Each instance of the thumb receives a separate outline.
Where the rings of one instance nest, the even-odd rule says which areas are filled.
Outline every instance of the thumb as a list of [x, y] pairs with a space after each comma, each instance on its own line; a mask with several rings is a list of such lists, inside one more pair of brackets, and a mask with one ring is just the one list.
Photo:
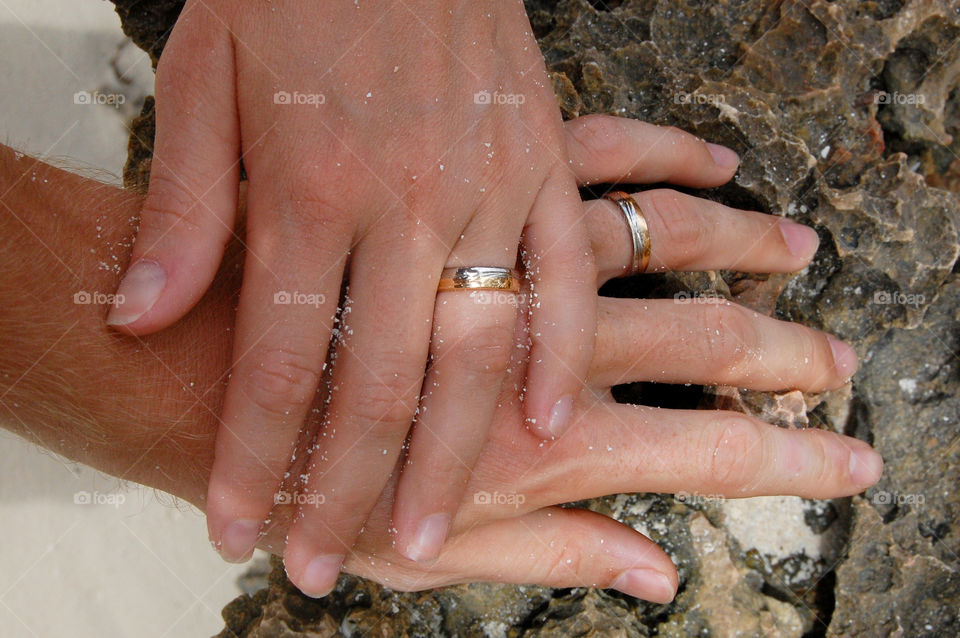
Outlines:
[[148, 191], [129, 267], [121, 281], [107, 323], [131, 334], [146, 334], [167, 327], [187, 313], [202, 296], [214, 278], [235, 221], [240, 173], [240, 148], [233, 52], [229, 35], [222, 27], [222, 23], [203, 3], [188, 3], [175, 27], [158, 64], [156, 79], [156, 138]]

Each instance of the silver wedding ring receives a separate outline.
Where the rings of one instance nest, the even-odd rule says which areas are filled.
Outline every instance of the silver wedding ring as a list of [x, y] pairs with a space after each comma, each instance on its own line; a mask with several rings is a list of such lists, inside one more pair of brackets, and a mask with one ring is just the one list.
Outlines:
[[631, 267], [627, 274], [632, 275], [642, 273], [646, 270], [650, 260], [651, 248], [650, 236], [646, 220], [640, 207], [631, 195], [621, 191], [606, 193], [605, 198], [616, 203], [624, 215], [631, 234], [633, 250], [633, 257]]

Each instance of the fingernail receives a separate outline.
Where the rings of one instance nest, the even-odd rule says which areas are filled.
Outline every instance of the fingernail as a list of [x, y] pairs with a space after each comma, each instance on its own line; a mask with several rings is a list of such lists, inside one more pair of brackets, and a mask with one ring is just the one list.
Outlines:
[[724, 169], [730, 169], [738, 166], [740, 160], [738, 154], [730, 148], [724, 146], [711, 143], [706, 143], [707, 147], [716, 165]]
[[336, 585], [342, 563], [345, 557], [344, 555], [322, 555], [314, 558], [309, 562], [304, 570], [298, 586], [302, 593], [313, 598], [322, 598], [329, 594]]
[[836, 369], [839, 375], [844, 379], [850, 379], [858, 369], [858, 361], [857, 356], [853, 348], [844, 342], [830, 335], [827, 338], [831, 348]]
[[817, 234], [813, 229], [801, 224], [785, 220], [779, 221], [779, 227], [785, 243], [792, 254], [796, 257], [806, 260], [810, 260], [815, 255], [819, 245], [819, 238]]
[[262, 522], [249, 519], [241, 519], [229, 523], [223, 531], [219, 550], [222, 558], [228, 562], [237, 563], [246, 561], [252, 553], [258, 538]]
[[878, 453], [871, 449], [864, 449], [860, 450], [851, 450], [849, 460], [849, 472], [851, 479], [856, 485], [860, 485], [866, 487], [872, 485], [877, 482], [882, 474], [883, 466], [883, 462], [882, 458]]
[[574, 398], [568, 395], [557, 401], [552, 408], [548, 423], [548, 430], [550, 435], [556, 438], [562, 435], [566, 430], [569, 424], [574, 402]]
[[142, 260], [132, 265], [122, 279], [117, 291], [116, 302], [107, 317], [107, 324], [114, 326], [123, 326], [134, 322], [149, 310], [157, 301], [166, 283], [166, 274], [162, 267], [154, 261]]
[[657, 571], [646, 569], [630, 569], [619, 575], [612, 585], [613, 588], [628, 595], [655, 603], [664, 604], [671, 602], [675, 596], [675, 590], [669, 579], [663, 574]]
[[419, 562], [433, 561], [439, 556], [442, 546], [446, 539], [451, 518], [448, 514], [440, 513], [428, 516], [420, 522], [414, 541], [406, 547], [404, 554], [407, 558]]

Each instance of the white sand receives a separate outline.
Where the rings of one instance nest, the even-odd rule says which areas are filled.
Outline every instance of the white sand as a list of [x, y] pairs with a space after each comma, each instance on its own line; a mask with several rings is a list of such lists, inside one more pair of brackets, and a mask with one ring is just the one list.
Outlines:
[[[209, 636], [221, 630], [220, 608], [241, 592], [234, 581], [246, 568], [223, 563], [207, 543], [204, 517], [189, 507], [158, 503], [152, 490], [136, 486], [121, 490], [117, 481], [86, 468], [68, 464], [6, 432], [0, 430], [0, 519], [3, 529], [0, 557], [0, 634], [3, 638], [69, 636], [80, 638]], [[111, 4], [102, 0], [0, 0], [0, 141], [39, 156], [72, 158], [57, 164], [106, 171], [117, 184], [126, 155], [127, 121], [136, 98], [152, 91], [152, 74], [147, 56], [125, 41]], [[124, 107], [74, 103], [76, 91], [124, 93]], [[75, 503], [75, 494], [83, 492], [102, 504]], [[118, 80], [114, 65], [132, 82], [126, 85]]]
[[[0, 141], [43, 158], [71, 158], [71, 163], [104, 170], [115, 176], [113, 181], [117, 184], [126, 155], [128, 117], [135, 113], [133, 105], [136, 98], [152, 92], [153, 80], [149, 58], [125, 38], [111, 4], [103, 0], [0, 0], [0, 130]], [[75, 103], [75, 96], [79, 91], [123, 94], [125, 102], [121, 107]], [[129, 83], [120, 80], [114, 66]]]

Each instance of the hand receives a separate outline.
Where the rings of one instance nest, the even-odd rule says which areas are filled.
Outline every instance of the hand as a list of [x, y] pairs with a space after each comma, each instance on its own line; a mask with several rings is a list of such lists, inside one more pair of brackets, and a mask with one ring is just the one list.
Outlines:
[[[475, 469], [451, 539], [437, 564], [427, 567], [397, 557], [385, 528], [392, 508], [392, 484], [383, 491], [371, 523], [345, 568], [403, 590], [467, 581], [536, 582], [553, 586], [610, 585], [655, 601], [665, 597], [661, 575], [673, 586], [676, 577], [669, 560], [642, 535], [600, 515], [548, 506], [614, 492], [687, 490], [741, 497], [771, 493], [828, 499], [857, 492], [876, 481], [883, 462], [864, 442], [819, 430], [782, 430], [737, 413], [659, 410], [611, 403], [606, 387], [642, 379], [813, 390], [838, 386], [856, 365], [841, 347], [836, 361], [828, 337], [816, 331], [762, 317], [731, 304], [678, 305], [669, 300], [603, 300], [598, 343], [589, 377], [592, 391], [583, 393], [574, 412], [575, 426], [564, 438], [543, 446], [516, 433], [522, 415], [517, 395], [504, 396], [490, 440]], [[96, 268], [102, 245], [123, 247], [126, 220], [136, 217], [138, 203], [128, 194], [33, 162], [20, 170], [37, 176], [36, 181], [16, 179], [1, 202], [21, 217], [0, 216], [0, 235], [11, 239], [5, 271], [20, 276], [0, 280], [0, 308], [9, 330], [0, 350], [0, 386], [12, 418], [3, 423], [57, 451], [121, 477], [165, 489], [203, 508], [223, 387], [220, 380], [228, 366], [236, 278], [232, 259], [194, 313], [166, 332], [130, 343], [103, 333], [97, 307], [70, 305], [70, 290], [109, 290], [110, 276]], [[714, 268], [728, 266], [801, 268], [815, 251], [815, 237], [791, 249], [785, 239], [805, 236], [779, 218], [737, 211], [665, 190], [637, 194], [649, 222], [654, 249], [651, 267]], [[567, 124], [571, 157], [582, 179], [609, 181], [646, 175], [658, 181], [702, 180], [709, 167], [693, 137], [628, 120], [588, 116]], [[598, 283], [622, 273], [630, 258], [630, 241], [620, 212], [603, 200], [584, 204], [601, 273]], [[260, 545], [280, 554], [293, 509], [278, 508]], [[476, 504], [471, 496], [481, 491], [525, 495], [521, 507]], [[94, 206], [105, 212], [102, 220], [84, 214]], [[63, 323], [34, 321], [40, 313]], [[49, 252], [34, 238], [47, 237]], [[0, 152], [0, 183], [6, 162]], [[6, 388], [2, 379], [18, 380]]]
[[[427, 469], [412, 478], [398, 508], [408, 511], [406, 555], [424, 561], [435, 557], [483, 442], [512, 351], [516, 305], [477, 309], [461, 294], [435, 295], [442, 268], [456, 266], [516, 266], [522, 233], [526, 268], [535, 287], [525, 414], [542, 437], [562, 433], [590, 361], [596, 327], [593, 259], [565, 152], [559, 110], [521, 1], [490, 2], [318, 3], [189, 0], [179, 18], [157, 69], [157, 136], [149, 190], [129, 269], [118, 291], [125, 300], [109, 316], [109, 324], [139, 336], [170, 326], [196, 304], [211, 282], [234, 228], [241, 155], [249, 178], [247, 249], [233, 360], [210, 484], [208, 515], [210, 537], [228, 560], [244, 560], [252, 550], [322, 378], [333, 388], [309, 469], [312, 487], [329, 498], [323, 516], [308, 508], [290, 533], [287, 567], [305, 590], [319, 595], [333, 587], [343, 556], [356, 537], [398, 459], [415, 413], [418, 417], [408, 461]], [[439, 480], [451, 487], [446, 501], [422, 498]], [[458, 462], [432, 469], [428, 460], [449, 449]], [[350, 286], [342, 311], [337, 308], [344, 277]], [[275, 304], [298, 294], [308, 303]]]
[[[491, 437], [477, 464], [440, 560], [426, 568], [397, 555], [402, 544], [381, 531], [399, 516], [388, 485], [345, 569], [396, 589], [416, 590], [478, 580], [542, 584], [557, 587], [590, 586], [611, 587], [654, 602], [669, 602], [676, 592], [677, 575], [669, 558], [646, 537], [597, 513], [552, 506], [618, 492], [701, 492], [736, 498], [780, 493], [826, 499], [860, 492], [880, 478], [883, 460], [863, 442], [824, 431], [781, 429], [734, 412], [665, 410], [616, 404], [609, 393], [612, 385], [642, 381], [734, 386], [762, 390], [798, 389], [812, 393], [840, 387], [857, 371], [856, 355], [846, 343], [813, 329], [775, 320], [723, 300], [678, 305], [674, 300], [600, 299], [598, 340], [587, 384], [574, 407], [572, 428], [558, 440], [546, 445], [515, 435], [523, 410], [516, 390], [523, 382], [522, 356], [512, 364], [513, 375], [501, 396]], [[650, 270], [722, 270], [790, 272], [807, 266], [819, 243], [813, 230], [777, 217], [742, 211], [663, 189], [635, 194], [649, 224], [652, 247]], [[579, 182], [669, 182], [706, 187], [724, 182], [702, 142], [683, 132], [619, 118], [589, 116], [566, 123], [568, 151]], [[621, 213], [611, 202], [602, 199], [583, 204], [599, 269], [598, 286], [629, 269], [632, 245]], [[283, 552], [282, 535], [271, 534], [270, 551]], [[294, 481], [283, 489], [309, 496], [313, 492]], [[293, 512], [274, 511], [280, 531]], [[486, 494], [506, 496], [499, 504], [476, 499]], [[399, 500], [410, 468], [405, 468], [396, 496]]]

